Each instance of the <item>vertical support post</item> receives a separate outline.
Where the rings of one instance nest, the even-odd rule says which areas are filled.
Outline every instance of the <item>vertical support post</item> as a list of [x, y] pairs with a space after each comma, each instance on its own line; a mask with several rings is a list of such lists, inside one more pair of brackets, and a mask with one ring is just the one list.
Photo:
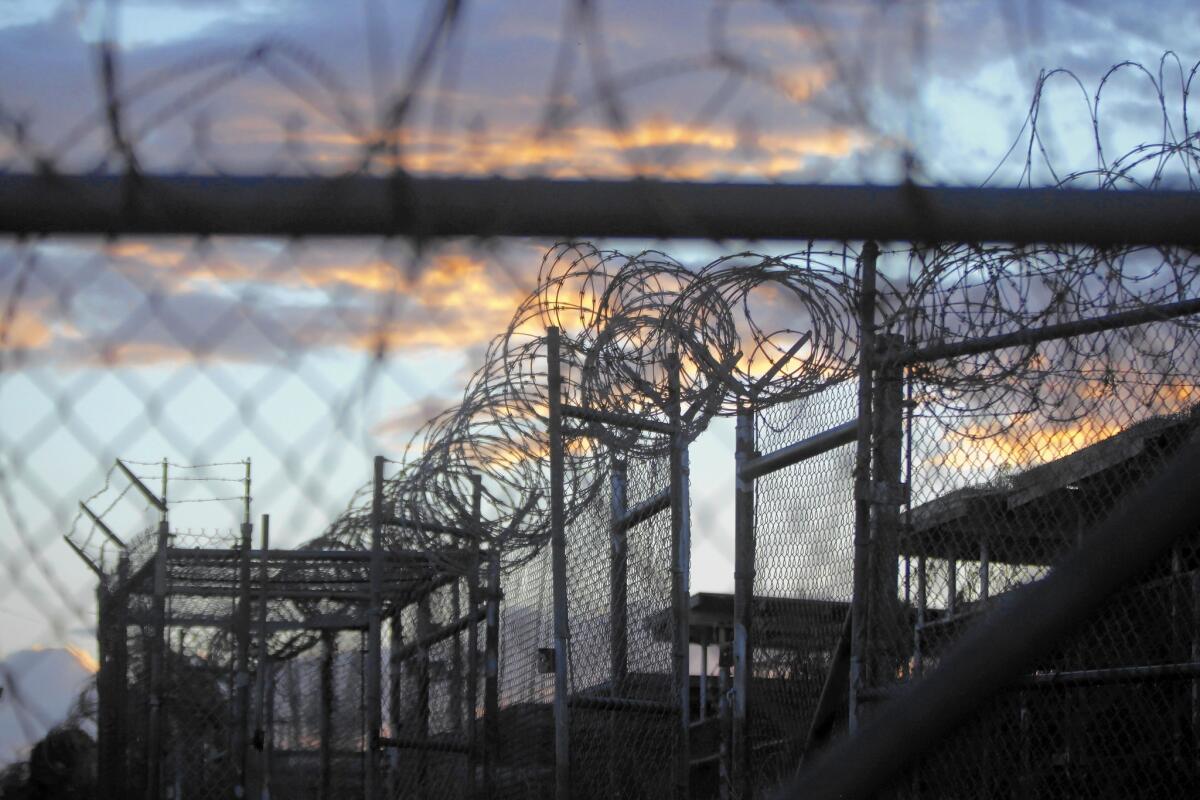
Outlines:
[[[463, 653], [461, 636], [457, 634], [450, 638], [450, 650], [447, 674], [448, 683], [447, 690], [447, 710], [452, 730], [461, 733], [463, 729], [463, 706], [464, 694], [462, 661]], [[456, 579], [450, 586], [450, 621], [461, 619], [462, 609], [461, 586]]]
[[128, 551], [122, 551], [118, 559], [117, 592], [109, 597], [112, 606], [113, 638], [111, 642], [111, 654], [113, 682], [111, 696], [114, 707], [112, 717], [112, 739], [115, 757], [108, 767], [113, 771], [113, 799], [126, 797], [129, 784], [126, 772], [128, 761], [128, 723], [129, 717], [128, 694], [129, 668], [128, 654], [129, 560]]
[[275, 715], [277, 678], [268, 653], [264, 658], [265, 669], [268, 673], [266, 689], [266, 705], [264, 725], [264, 733], [262, 745], [262, 769], [260, 781], [261, 789], [259, 795], [260, 800], [270, 800], [270, 776], [275, 736]]
[[165, 685], [166, 625], [166, 598], [168, 575], [167, 553], [169, 538], [169, 527], [166, 509], [168, 464], [165, 458], [162, 464], [162, 495], [163, 507], [158, 528], [153, 587], [152, 623], [153, 629], [150, 647], [150, 678], [149, 719], [147, 741], [147, 795], [150, 800], [159, 800], [161, 794], [163, 735], [163, 701]]
[[[1200, 572], [1194, 566], [1190, 572], [1191, 605], [1190, 644], [1190, 656], [1193, 663], [1200, 662]], [[1193, 767], [1200, 765], [1200, 680], [1193, 678], [1191, 682], [1191, 710], [1192, 737], [1195, 761]], [[1191, 558], [1195, 558], [1194, 549], [1190, 554]]]
[[[402, 693], [402, 661], [399, 656], [403, 641], [403, 629], [401, 607], [397, 605], [392, 608], [389, 636], [390, 653], [389, 658], [389, 672], [388, 719], [391, 737], [398, 737], [402, 735], [403, 710], [401, 705]], [[389, 752], [390, 778], [391, 783], [388, 796], [392, 798], [398, 797], [399, 785], [399, 763], [401, 756], [399, 748], [391, 748]]]
[[876, 364], [872, 418], [873, 438], [872, 461], [870, 563], [871, 580], [868, 590], [867, 628], [869, 632], [866, 679], [870, 685], [877, 686], [892, 677], [906, 647], [902, 643], [902, 618], [899, 603], [899, 537], [902, 497], [902, 459], [904, 436], [904, 397], [903, 370], [888, 354], [899, 351], [903, 343], [898, 336], [876, 336], [878, 358]]
[[98, 610], [97, 641], [99, 664], [96, 683], [97, 689], [97, 774], [100, 797], [104, 800], [117, 800], [120, 796], [116, 785], [119, 773], [123, 772], [121, 761], [123, 754], [116, 746], [118, 720], [121, 709], [115, 703], [115, 690], [117, 681], [124, 678], [116, 672], [115, 650], [118, 631], [115, 624], [117, 605], [123, 602], [123, 585], [118, 581], [115, 587], [102, 578], [97, 589], [97, 606]]
[[379, 775], [379, 741], [382, 711], [382, 540], [384, 457], [377, 455], [374, 459], [369, 574], [369, 606], [367, 612], [367, 654], [365, 695], [367, 734], [366, 774], [364, 785], [366, 800], [377, 800]]
[[951, 556], [947, 561], [948, 576], [947, 577], [947, 594], [946, 609], [949, 615], [953, 616], [957, 612], [958, 592], [957, 582], [958, 572], [957, 559]]
[[990, 596], [990, 556], [989, 545], [985, 534], [981, 539], [979, 548], [980, 578], [980, 596], [981, 600], [986, 601]]
[[914, 650], [913, 655], [913, 676], [919, 678], [923, 673], [923, 645], [924, 629], [927, 619], [927, 569], [926, 556], [922, 554], [917, 559], [916, 621], [913, 639]]
[[611, 462], [610, 484], [611, 488], [610, 507], [610, 588], [609, 619], [611, 636], [610, 641], [610, 666], [611, 694], [615, 697], [621, 696], [626, 679], [628, 659], [627, 618], [627, 537], [623, 519], [628, 509], [627, 500], [627, 465], [625, 461], [614, 457]]
[[335, 647], [334, 632], [326, 630], [321, 632], [322, 650], [320, 666], [319, 749], [319, 800], [332, 800], [332, 772], [331, 753], [333, 734], [332, 713], [335, 700], [334, 691], [334, 669]]
[[722, 627], [718, 631], [718, 713], [720, 729], [719, 744], [719, 800], [730, 800], [732, 777], [731, 753], [732, 721], [730, 698], [730, 655], [727, 651], [728, 643], [726, 630]]
[[[466, 790], [468, 798], [474, 798], [477, 793], [476, 767], [479, 760], [477, 707], [478, 703], [479, 630], [477, 612], [480, 600], [479, 581], [481, 542], [476, 540], [473, 547], [467, 573], [468, 612], [471, 620], [468, 629], [467, 654], [466, 703], [467, 743], [468, 747], [466, 772], [467, 778]], [[477, 531], [482, 531], [482, 477], [472, 473], [472, 518]]]
[[851, 605], [851, 649], [849, 669], [849, 696], [848, 727], [853, 734], [860, 723], [859, 694], [864, 687], [864, 660], [867, 654], [867, 624], [870, 557], [870, 533], [871, 511], [870, 499], [873, 374], [875, 347], [876, 267], [878, 247], [874, 241], [866, 241], [862, 249], [859, 306], [859, 378], [857, 395], [858, 417], [855, 475], [855, 515], [853, 581]]
[[97, 678], [98, 719], [97, 724], [97, 783], [100, 797], [104, 800], [117, 800], [126, 796], [126, 752], [125, 748], [126, 686], [128, 680], [127, 647], [128, 553], [122, 550], [119, 557], [116, 575], [111, 579], [102, 577], [97, 590], [98, 612], [97, 632], [99, 663]]
[[431, 632], [432, 626], [429, 594], [425, 593], [419, 600], [417, 606], [416, 635], [418, 641], [416, 706], [414, 713], [416, 728], [415, 734], [420, 746], [415, 755], [417, 795], [422, 800], [428, 796], [428, 750], [424, 745], [428, 743], [430, 715], [430, 665], [429, 646], [424, 643]]
[[689, 798], [690, 758], [689, 746], [691, 697], [689, 608], [690, 594], [690, 529], [688, 444], [683, 428], [680, 392], [680, 370], [678, 358], [673, 356], [668, 364], [669, 380], [668, 410], [672, 429], [670, 445], [670, 498], [672, 543], [672, 590], [674, 626], [674, 678], [678, 711], [675, 770], [675, 795], [680, 800]]
[[494, 777], [499, 755], [499, 730], [498, 663], [501, 591], [500, 578], [500, 551], [493, 547], [487, 553], [488, 575], [485, 644], [484, 745], [483, 796], [489, 800], [494, 797], [495, 787]]
[[269, 613], [269, 575], [268, 566], [269, 544], [269, 514], [262, 514], [260, 521], [259, 599], [257, 669], [256, 680], [258, 701], [257, 706], [254, 739], [260, 753], [259, 798], [269, 797], [269, 732], [268, 716], [273, 715], [274, 691], [274, 677], [270, 663], [269, 640], [267, 625]]
[[251, 630], [250, 561], [252, 526], [250, 519], [250, 463], [248, 459], [245, 464], [245, 487], [243, 520], [240, 531], [241, 535], [238, 565], [238, 578], [239, 594], [236, 621], [235, 713], [236, 720], [233, 738], [233, 749], [238, 767], [238, 784], [234, 792], [239, 796], [244, 796], [248, 793], [249, 770], [249, 746], [248, 742], [250, 701], [249, 655]]
[[560, 335], [557, 327], [549, 327], [546, 337], [548, 391], [549, 398], [548, 431], [550, 464], [551, 542], [555, 670], [555, 688], [553, 701], [555, 768], [555, 800], [569, 800], [571, 793], [569, 719], [568, 700], [569, 638], [564, 484], [565, 472], [561, 417], [561, 390]]
[[[628, 660], [627, 613], [628, 586], [627, 581], [627, 528], [623, 520], [628, 509], [627, 494], [627, 463], [614, 455], [610, 463], [610, 557], [609, 566], [610, 598], [609, 605], [610, 657], [610, 696], [621, 697], [627, 680]], [[627, 747], [622, 738], [621, 713], [614, 710], [608, 713], [608, 796], [614, 798], [621, 797], [623, 781], [623, 754]]]
[[752, 712], [750, 695], [753, 667], [752, 619], [753, 615], [753, 589], [755, 572], [754, 499], [754, 481], [743, 478], [743, 464], [754, 455], [755, 436], [753, 407], [743, 399], [739, 404], [736, 417], [735, 488], [735, 574], [733, 640], [732, 749], [732, 777], [734, 796], [740, 800], [750, 800], [753, 790], [751, 734]]
[[709, 669], [708, 660], [708, 651], [711, 644], [706, 634], [701, 644], [701, 669], [699, 679], [699, 706], [698, 710], [700, 722], [704, 722], [707, 718], [708, 680], [708, 673]]

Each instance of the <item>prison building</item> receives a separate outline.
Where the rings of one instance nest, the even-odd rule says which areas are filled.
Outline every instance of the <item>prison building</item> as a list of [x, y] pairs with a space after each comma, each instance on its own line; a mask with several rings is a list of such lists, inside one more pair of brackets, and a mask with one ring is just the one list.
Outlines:
[[[1200, 552], [1196, 535], [1179, 542], [1172, 554], [1107, 603], [1087, 626], [1038, 663], [940, 753], [915, 769], [911, 786], [918, 797], [954, 797], [970, 785], [978, 796], [1054, 796], [1073, 787], [1090, 787], [1095, 797], [1140, 796], [1147, 773], [1164, 778], [1180, 796], [1196, 796], [1200, 747]], [[917, 676], [934, 667], [967, 628], [1023, 584], [1042, 576], [1074, 548], [1086, 546], [1089, 533], [1135, 489], [1151, 478], [1177, 449], [1200, 436], [1200, 409], [1188, 413], [1150, 418], [1106, 439], [1048, 463], [949, 493], [910, 509], [900, 531], [900, 556], [908, 562], [914, 623], [902, 639], [910, 649], [892, 652], [892, 674]]]

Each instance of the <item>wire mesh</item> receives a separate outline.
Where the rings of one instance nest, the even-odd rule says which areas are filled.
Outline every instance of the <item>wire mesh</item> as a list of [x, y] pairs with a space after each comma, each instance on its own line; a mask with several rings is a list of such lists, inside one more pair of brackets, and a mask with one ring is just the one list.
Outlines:
[[[563, 402], [663, 426], [672, 370], [679, 377], [685, 435], [750, 401], [755, 410], [756, 448], [768, 453], [848, 421], [859, 411], [851, 378], [897, 354], [866, 349], [855, 307], [862, 253], [849, 245], [813, 243], [791, 254], [745, 252], [689, 265], [657, 250], [632, 255], [579, 242], [558, 244], [496, 282], [470, 257], [449, 246], [439, 270], [422, 243], [247, 240], [200, 235], [149, 242], [119, 235], [105, 241], [30, 238], [4, 244], [3, 384], [18, 422], [3, 432], [5, 503], [19, 542], [75, 620], [87, 620], [79, 595], [62, 586], [19, 509], [36, 507], [62, 522], [56, 453], [83, 450], [103, 469], [117, 456], [149, 446], [200, 461], [221, 450], [236, 427], [264, 445], [277, 482], [261, 493], [290, 501], [311, 554], [250, 557], [237, 533], [193, 533], [177, 521], [191, 502], [247, 506], [252, 498], [223, 464], [163, 462], [161, 500], [172, 516], [165, 545], [152, 520], [159, 516], [108, 470], [96, 521], [76, 515], [68, 540], [96, 567], [111, 598], [100, 637], [120, 672], [105, 678], [103, 731], [115, 731], [126, 794], [178, 798], [229, 795], [267, 784], [279, 797], [550, 797], [554, 788], [552, 482], [561, 478], [566, 499], [571, 795], [657, 797], [671, 792], [670, 763], [690, 755], [698, 795], [738, 790], [728, 781], [728, 658], [715, 695], [690, 691], [700, 722], [687, 752], [675, 721], [670, 514], [654, 514], [621, 534], [626, 550], [621, 604], [614, 586], [615, 460], [625, 462], [625, 505], [642, 505], [667, 488], [666, 437], [614, 422], [614, 415], [572, 422], [563, 476], [548, 468], [549, 326], [562, 329]], [[1160, 322], [912, 361], [876, 394], [866, 679], [855, 691], [868, 718], [873, 704], [929, 671], [972, 624], [1016, 588], [1042, 576], [1183, 442], [1191, 442], [1197, 385], [1194, 323]], [[913, 768], [899, 792], [940, 795], [1195, 793], [1199, 651], [1195, 544], [1187, 540], [935, 757]], [[752, 795], [763, 796], [811, 752], [818, 723], [853, 728], [857, 719], [818, 719], [853, 617], [854, 455], [844, 446], [757, 479], [750, 634]], [[992, 337], [1193, 299], [1197, 261], [1191, 248], [1112, 248], [937, 244], [885, 253], [878, 324], [905, 348]], [[318, 61], [282, 44], [262, 45], [231, 60], [312, 80], [327, 129], [347, 139], [344, 173], [399, 175], [404, 102], [375, 130], [344, 103], [344, 89]], [[482, 366], [467, 380], [461, 403], [438, 414], [387, 356], [465, 325], [482, 342]], [[1195, 136], [1164, 124], [1164, 140], [1053, 180], [1062, 187], [1195, 186]], [[355, 494], [345, 465], [369, 445], [355, 433], [381, 421], [362, 400], [429, 417], [387, 476]], [[131, 178], [161, 161], [144, 139], [196, 96], [133, 128], [121, 114], [143, 96], [118, 96], [113, 48], [100, 45], [108, 109], [109, 150]], [[91, 153], [89, 123], [42, 152], [5, 116], [4, 165], [52, 174]], [[499, 624], [479, 627], [467, 576], [497, 557]], [[776, 92], [789, 90], [772, 72], [723, 50], [700, 62]], [[606, 168], [620, 175], [675, 174], [671, 159], [633, 158]], [[622, 118], [610, 74], [598, 66], [592, 103]], [[736, 641], [732, 601], [699, 636]], [[290, 140], [272, 174], [306, 172], [312, 166]], [[547, 128], [572, 115], [557, 83], [548, 102]], [[200, 135], [194, 154], [203, 171], [225, 172]], [[124, 461], [155, 491], [158, 462]], [[436, 326], [405, 326], [407, 295]], [[433, 43], [457, 30], [452, 12], [434, 25]], [[156, 77], [164, 85], [203, 71], [197, 65]], [[1034, 124], [1021, 180], [1031, 185]], [[878, 448], [902, 448], [890, 474]], [[1097, 94], [1088, 106], [1101, 155]], [[125, 537], [119, 549], [104, 534], [105, 519]], [[351, 494], [346, 512], [316, 517]], [[573, 26], [592, 32], [585, 3]]]

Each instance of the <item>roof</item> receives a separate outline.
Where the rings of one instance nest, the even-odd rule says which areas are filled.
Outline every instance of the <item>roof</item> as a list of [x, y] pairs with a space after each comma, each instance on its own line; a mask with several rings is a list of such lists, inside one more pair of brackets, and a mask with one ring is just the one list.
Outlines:
[[[848, 602], [838, 600], [755, 596], [752, 601], [755, 647], [810, 650], [815, 642], [836, 642], [849, 606]], [[732, 642], [734, 599], [732, 594], [701, 592], [689, 597], [689, 637], [691, 642], [701, 644], [718, 642], [723, 634], [726, 642]], [[646, 620], [646, 625], [653, 638], [659, 641], [671, 641], [673, 628], [671, 608], [658, 611]]]
[[981, 544], [987, 542], [991, 562], [1022, 564], [1049, 564], [1066, 548], [1082, 540], [1100, 519], [1107, 515], [1128, 492], [1157, 473], [1171, 452], [1200, 433], [1200, 406], [1195, 406], [1187, 413], [1149, 418], [1115, 435], [1063, 457], [999, 481], [956, 490], [910, 510], [900, 540], [900, 555], [978, 560]]

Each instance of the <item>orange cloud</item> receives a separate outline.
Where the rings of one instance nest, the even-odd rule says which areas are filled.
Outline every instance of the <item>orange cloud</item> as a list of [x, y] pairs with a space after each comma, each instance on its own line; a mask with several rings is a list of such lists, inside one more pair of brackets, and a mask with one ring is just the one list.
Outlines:
[[50, 343], [54, 336], [53, 330], [35, 314], [23, 309], [17, 309], [15, 314], [9, 321], [3, 332], [3, 351], [17, 351], [36, 350], [44, 347]]

